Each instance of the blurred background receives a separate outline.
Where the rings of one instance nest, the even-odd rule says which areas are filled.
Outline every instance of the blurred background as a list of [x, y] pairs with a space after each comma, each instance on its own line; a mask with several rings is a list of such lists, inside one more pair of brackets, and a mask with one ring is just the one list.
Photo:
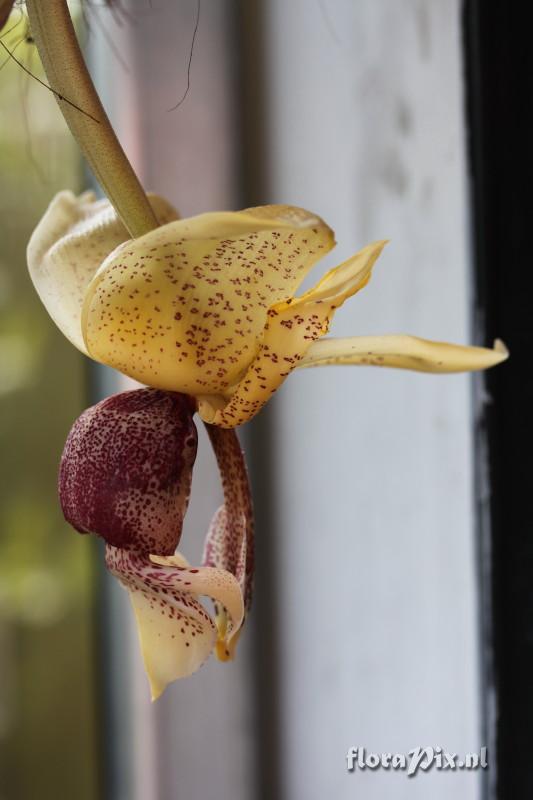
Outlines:
[[[88, 382], [85, 363], [54, 328], [34, 292], [26, 268], [25, 249], [29, 236], [54, 193], [63, 187], [78, 191], [83, 187], [83, 167], [76, 147], [52, 98], [13, 61], [3, 48], [0, 52], [0, 564], [0, 796], [3, 800], [42, 797], [78, 797], [89, 800], [98, 796], [97, 757], [98, 723], [95, 606], [95, 554], [91, 542], [68, 531], [57, 502], [57, 468], [66, 432], [87, 401]], [[28, 68], [43, 76], [23, 12], [15, 11], [4, 28], [2, 40]]]
[[[466, 754], [488, 744], [484, 723], [474, 482], [473, 412], [470, 377], [331, 367], [293, 375], [262, 414], [241, 433], [250, 468], [257, 516], [257, 588], [254, 610], [235, 664], [209, 663], [195, 676], [172, 686], [151, 706], [126, 596], [103, 572], [101, 544], [76, 534], [62, 522], [55, 489], [58, 460], [71, 423], [88, 404], [127, 385], [118, 375], [87, 363], [54, 328], [32, 288], [25, 266], [26, 241], [54, 193], [62, 187], [78, 191], [92, 182], [50, 94], [0, 50], [0, 677], [0, 800], [79, 798], [90, 800], [321, 800], [327, 793], [336, 798], [480, 798], [484, 786], [481, 772], [431, 772], [410, 780], [401, 771], [346, 771], [347, 749], [405, 753], [420, 745]], [[248, 0], [124, 0], [109, 10], [104, 3], [71, 4], [94, 76], [115, 128], [145, 187], [168, 197], [183, 215], [271, 202], [302, 205], [322, 216], [335, 229], [338, 247], [314, 269], [310, 282], [373, 239], [390, 239], [369, 286], [336, 314], [333, 335], [404, 333], [467, 344], [474, 336], [463, 47], [460, 0]], [[197, 562], [210, 518], [221, 499], [216, 466], [203, 435], [182, 550]], [[14, 12], [1, 39], [34, 74], [42, 75], [22, 10]]]

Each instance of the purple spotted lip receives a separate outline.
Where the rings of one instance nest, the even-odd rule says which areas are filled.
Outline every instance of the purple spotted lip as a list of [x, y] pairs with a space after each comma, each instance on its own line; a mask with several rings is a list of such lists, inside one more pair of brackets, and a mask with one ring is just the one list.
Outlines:
[[75, 422], [65, 444], [59, 471], [59, 496], [65, 518], [78, 532], [97, 534], [116, 547], [161, 555], [171, 555], [178, 545], [190, 493], [192, 474], [197, 448], [197, 432], [192, 417], [193, 411], [188, 397], [177, 393], [145, 388], [111, 396], [85, 411]]

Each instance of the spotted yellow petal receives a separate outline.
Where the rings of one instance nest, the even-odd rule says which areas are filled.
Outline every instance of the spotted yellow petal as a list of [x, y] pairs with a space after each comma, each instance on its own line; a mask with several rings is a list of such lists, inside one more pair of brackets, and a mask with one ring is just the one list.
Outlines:
[[209, 394], [223, 392], [240, 378], [258, 351], [269, 307], [291, 295], [306, 273], [335, 244], [332, 232], [320, 218], [304, 210], [286, 206], [268, 206], [239, 212], [211, 213], [170, 223], [123, 245], [105, 261], [87, 290], [82, 322], [86, 347], [91, 356], [146, 384], [159, 388], [193, 394]]
[[431, 373], [451, 373], [486, 369], [507, 360], [508, 352], [504, 344], [499, 340], [495, 341], [493, 349], [465, 346], [431, 341], [408, 335], [386, 335], [380, 336], [323, 339], [313, 343], [305, 355], [298, 364], [298, 368], [331, 365], [358, 365], [391, 367]]
[[[87, 287], [105, 258], [119, 245], [128, 239], [129, 235], [108, 200], [96, 200], [94, 192], [87, 192], [78, 197], [69, 191], [62, 191], [54, 198], [32, 235], [26, 252], [30, 274], [36, 289], [49, 314], [64, 334], [79, 349], [87, 355], [80, 324], [82, 306]], [[177, 213], [167, 201], [155, 195], [149, 195], [150, 202], [158, 219], [162, 224], [177, 218]]]
[[209, 596], [226, 609], [228, 622], [224, 640], [229, 644], [238, 632], [242, 623], [244, 608], [241, 590], [235, 577], [226, 570], [209, 567], [191, 568], [180, 555], [164, 557], [148, 556], [108, 546], [106, 548], [106, 562], [109, 569], [128, 590], [136, 618], [143, 659], [150, 684], [152, 699], [157, 699], [169, 683], [196, 671], [211, 653], [217, 641], [217, 629], [212, 619], [198, 599], [201, 595]]
[[262, 407], [290, 373], [299, 363], [313, 342], [327, 332], [335, 310], [349, 297], [365, 286], [369, 279], [372, 268], [386, 242], [381, 241], [369, 245], [343, 264], [327, 273], [317, 285], [302, 296], [274, 305], [269, 311], [262, 344], [257, 356], [232, 393], [212, 396], [204, 395], [199, 398], [199, 412], [204, 421], [227, 428], [235, 427], [251, 419]]

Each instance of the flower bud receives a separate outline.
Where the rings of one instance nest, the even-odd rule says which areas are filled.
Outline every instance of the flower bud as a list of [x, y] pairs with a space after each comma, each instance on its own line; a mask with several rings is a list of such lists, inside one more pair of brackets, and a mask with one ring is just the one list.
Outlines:
[[116, 547], [160, 555], [172, 554], [178, 544], [189, 499], [192, 473], [197, 447], [197, 432], [192, 417], [193, 411], [189, 398], [181, 394], [148, 388], [113, 395], [86, 410], [75, 422], [68, 436], [62, 456], [59, 475], [59, 496], [65, 518], [80, 533], [95, 533]]

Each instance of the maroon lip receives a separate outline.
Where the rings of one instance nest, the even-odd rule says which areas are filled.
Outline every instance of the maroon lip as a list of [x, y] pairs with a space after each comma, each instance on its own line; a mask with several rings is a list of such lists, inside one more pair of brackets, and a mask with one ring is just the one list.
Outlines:
[[163, 555], [172, 554], [178, 545], [189, 498], [193, 467], [197, 448], [197, 431], [191, 416], [194, 412], [187, 395], [147, 388], [116, 394], [86, 410], [75, 422], [66, 441], [59, 470], [59, 496], [65, 518], [80, 533], [95, 533], [116, 547]]

